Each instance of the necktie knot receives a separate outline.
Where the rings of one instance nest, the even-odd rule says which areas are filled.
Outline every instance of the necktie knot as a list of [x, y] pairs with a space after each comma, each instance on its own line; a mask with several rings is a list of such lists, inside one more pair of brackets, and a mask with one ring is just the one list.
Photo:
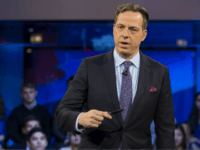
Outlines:
[[124, 62], [125, 70], [127, 70], [133, 63], [130, 61], [126, 61]]

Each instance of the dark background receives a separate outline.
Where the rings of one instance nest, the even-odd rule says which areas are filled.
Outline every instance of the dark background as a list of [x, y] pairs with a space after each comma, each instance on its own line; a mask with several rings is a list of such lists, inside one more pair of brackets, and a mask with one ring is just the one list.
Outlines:
[[[36, 66], [36, 60], [42, 56], [47, 56], [45, 60], [47, 64], [53, 63], [54, 67], [45, 72], [37, 87], [39, 92], [37, 98], [38, 102], [44, 105], [51, 111], [54, 103], [62, 97], [66, 88], [66, 81], [69, 76], [75, 74], [78, 66], [83, 58], [89, 56], [108, 51], [114, 46], [112, 31], [114, 13], [118, 5], [132, 2], [144, 7], [149, 11], [150, 17], [150, 21], [148, 27], [148, 34], [146, 39], [141, 45], [143, 51], [153, 58], [165, 64], [169, 67], [174, 102], [175, 116], [180, 123], [187, 120], [193, 101], [194, 93], [200, 92], [200, 10], [200, 2], [197, 0], [175, 0], [177, 1], [170, 0], [166, 1], [154, 0], [149, 1], [141, 0], [124, 0], [123, 3], [119, 0], [112, 1], [98, 0], [72, 0], [74, 1], [59, 0], [55, 1], [51, 0], [22, 0], [18, 1], [12, 0], [2, 1], [0, 7], [0, 90], [6, 106], [10, 111], [21, 103], [20, 88], [23, 82], [27, 80], [32, 80], [37, 78], [38, 73], [35, 69], [27, 70]], [[59, 65], [69, 59], [60, 58], [58, 53], [67, 53], [71, 59], [78, 60], [70, 74], [66, 74], [66, 68], [59, 68]], [[31, 43], [30, 38], [34, 35], [39, 35], [43, 38], [42, 42], [37, 44]], [[54, 71], [59, 78], [52, 77], [48, 73]], [[87, 50], [87, 55], [81, 54]], [[55, 94], [48, 97], [48, 93]], [[56, 80], [63, 83], [57, 84]], [[69, 51], [74, 51], [69, 55]], [[33, 56], [36, 52], [38, 54]], [[51, 91], [53, 87], [54, 92]]]

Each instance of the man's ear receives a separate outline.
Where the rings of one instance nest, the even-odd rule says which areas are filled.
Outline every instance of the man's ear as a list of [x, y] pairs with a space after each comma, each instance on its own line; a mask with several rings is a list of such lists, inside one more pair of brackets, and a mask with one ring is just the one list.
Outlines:
[[114, 30], [115, 24], [113, 24], [113, 36], [114, 34]]
[[147, 35], [147, 30], [143, 30], [142, 42], [143, 41], [144, 41]]
[[25, 128], [23, 126], [22, 131], [22, 133], [25, 134], [27, 133]]

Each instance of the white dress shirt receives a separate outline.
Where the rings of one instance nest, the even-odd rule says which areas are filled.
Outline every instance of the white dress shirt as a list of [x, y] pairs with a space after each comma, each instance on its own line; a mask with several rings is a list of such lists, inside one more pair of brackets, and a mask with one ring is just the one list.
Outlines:
[[[129, 69], [130, 74], [132, 78], [132, 102], [133, 102], [137, 89], [138, 80], [140, 64], [140, 53], [138, 52], [130, 61], [134, 64], [130, 66]], [[124, 69], [124, 65], [123, 62], [127, 61], [117, 53], [116, 49], [114, 49], [113, 56], [114, 54], [115, 69], [116, 79], [117, 91], [119, 102], [120, 100], [121, 87], [122, 79], [122, 74]]]

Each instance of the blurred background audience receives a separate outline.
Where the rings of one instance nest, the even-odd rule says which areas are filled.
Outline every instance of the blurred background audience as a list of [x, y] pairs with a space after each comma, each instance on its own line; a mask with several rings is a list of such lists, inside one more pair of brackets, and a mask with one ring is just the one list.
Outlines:
[[26, 139], [26, 144], [30, 149], [31, 150], [46, 150], [46, 149], [48, 145], [48, 139], [44, 131], [40, 128], [33, 128], [28, 134], [27, 141]]
[[9, 111], [4, 107], [4, 102], [2, 97], [0, 93], [0, 149], [5, 148], [6, 148], [6, 141], [7, 137], [6, 136], [7, 120], [9, 115]]
[[175, 126], [175, 141], [176, 149], [179, 150], [183, 150], [187, 149], [187, 144], [185, 132], [182, 126], [177, 124]]
[[183, 125], [186, 135], [189, 147], [189, 148], [194, 149], [200, 149], [200, 93], [197, 93], [195, 96], [193, 103], [193, 105], [190, 116], [188, 122], [183, 123]]
[[[23, 124], [22, 131], [23, 134], [22, 135], [25, 140], [26, 141], [28, 137], [28, 133], [34, 128], [41, 128], [40, 122], [39, 121], [35, 116], [31, 115], [30, 115], [26, 117]], [[22, 143], [14, 143], [13, 145], [9, 146], [9, 149], [24, 149], [28, 146], [26, 146], [26, 142]]]
[[48, 140], [46, 135], [44, 131], [43, 132], [42, 128], [38, 127], [32, 127], [34, 128], [28, 128], [31, 129], [31, 130], [27, 132], [26, 136], [26, 140], [25, 144], [16, 144], [8, 148], [10, 150], [54, 150], [54, 148], [48, 144]]
[[19, 144], [24, 144], [26, 140], [26, 139], [22, 131], [24, 130], [22, 130], [24, 126], [23, 125], [24, 121], [27, 116], [32, 115], [36, 116], [39, 120], [42, 128], [43, 128], [45, 133], [46, 133], [48, 141], [50, 141], [52, 130], [51, 121], [51, 117], [48, 110], [44, 107], [37, 103], [36, 99], [37, 93], [37, 91], [35, 85], [32, 83], [24, 83], [21, 88], [21, 93], [23, 100], [23, 104], [22, 104], [14, 109], [11, 113], [8, 119], [7, 126], [7, 128], [8, 138], [12, 140], [14, 143]]
[[69, 137], [69, 141], [66, 145], [66, 147], [63, 147], [59, 150], [77, 150], [79, 145], [81, 141], [81, 135], [77, 134], [76, 135], [70, 134]]

